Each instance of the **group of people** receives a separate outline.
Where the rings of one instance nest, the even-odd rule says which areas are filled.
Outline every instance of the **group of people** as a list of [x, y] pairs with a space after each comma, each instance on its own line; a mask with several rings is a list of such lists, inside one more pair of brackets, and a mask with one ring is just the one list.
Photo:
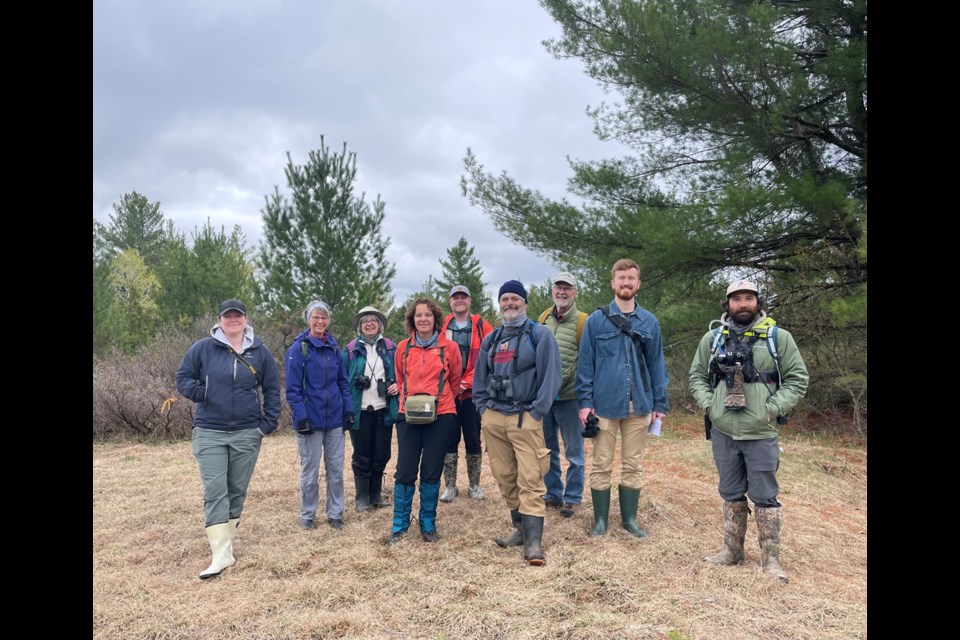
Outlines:
[[[576, 307], [577, 280], [571, 273], [559, 273], [552, 281], [553, 306], [534, 320], [527, 317], [527, 291], [518, 280], [504, 282], [497, 295], [502, 322], [496, 329], [471, 309], [471, 292], [461, 284], [450, 290], [450, 314], [445, 318], [437, 302], [424, 296], [413, 301], [404, 318], [408, 337], [396, 344], [384, 336], [387, 318], [375, 307], [364, 307], [352, 318], [356, 336], [343, 350], [329, 332], [331, 309], [321, 300], [310, 301], [303, 314], [308, 327], [296, 337], [285, 356], [286, 390], [300, 461], [300, 526], [312, 530], [319, 504], [319, 465], [325, 462], [327, 523], [336, 530], [344, 527], [344, 432], [350, 433], [357, 512], [388, 506], [382, 487], [384, 471], [389, 460], [394, 424], [398, 444], [389, 545], [404, 539], [411, 524], [414, 497], [419, 483], [418, 525], [424, 542], [438, 540], [437, 501], [452, 502], [456, 497], [459, 442], [465, 441], [469, 499], [481, 499], [482, 438], [486, 445], [490, 469], [508, 509], [513, 531], [495, 541], [501, 548], [521, 546], [523, 561], [538, 567], [546, 562], [541, 540], [548, 507], [569, 518], [579, 510], [585, 482], [585, 438], [593, 438], [590, 484], [594, 521], [589, 536], [606, 535], [611, 501], [613, 460], [620, 440], [621, 475], [617, 493], [623, 529], [639, 539], [648, 535], [637, 522], [643, 457], [648, 432], [657, 434], [668, 409], [668, 376], [658, 318], [637, 303], [641, 271], [634, 261], [621, 258], [611, 268], [612, 301], [587, 315]], [[764, 571], [786, 582], [787, 576], [778, 559], [782, 518], [776, 474], [779, 463], [778, 427], [805, 393], [809, 377], [793, 337], [767, 315], [756, 284], [742, 279], [728, 286], [720, 320], [702, 337], [689, 373], [691, 393], [704, 412], [723, 499], [723, 549], [704, 558], [718, 566], [743, 563], [749, 497], [754, 504]], [[237, 299], [220, 304], [218, 325], [188, 350], [176, 374], [178, 391], [195, 402], [193, 448], [203, 482], [206, 531], [213, 558], [201, 579], [215, 576], [234, 564], [233, 543], [262, 438], [277, 429], [281, 404], [279, 374], [272, 355], [246, 322], [246, 307]], [[567, 461], [567, 476], [562, 476], [561, 453]]]

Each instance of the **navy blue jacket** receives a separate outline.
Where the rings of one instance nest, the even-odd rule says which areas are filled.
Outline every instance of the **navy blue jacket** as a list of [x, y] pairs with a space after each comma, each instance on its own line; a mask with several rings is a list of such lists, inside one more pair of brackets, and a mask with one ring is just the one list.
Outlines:
[[[644, 415], [656, 411], [666, 414], [669, 410], [667, 390], [669, 380], [663, 352], [661, 330], [657, 319], [652, 313], [637, 304], [633, 312], [626, 315], [635, 334], [640, 337], [649, 387], [644, 386], [634, 342], [616, 327], [599, 309], [590, 314], [586, 322], [580, 345], [575, 388], [579, 409], [592, 408], [598, 416], [610, 419], [623, 419], [628, 417], [628, 402], [633, 401], [633, 415]], [[610, 304], [611, 314], [624, 316], [614, 302]]]
[[[332, 335], [327, 332], [325, 340], [321, 340], [310, 336], [310, 330], [306, 329], [298, 335], [286, 354], [285, 361], [286, 383], [286, 399], [292, 410], [292, 420], [294, 427], [304, 418], [308, 419], [313, 431], [343, 428], [345, 413], [354, 413], [346, 370], [343, 363], [341, 350]], [[307, 354], [304, 360], [302, 343], [307, 345]]]
[[[193, 418], [193, 427], [230, 431], [259, 428], [263, 434], [269, 434], [277, 428], [281, 407], [278, 369], [272, 354], [259, 337], [254, 337], [253, 344], [239, 354], [255, 368], [256, 375], [230, 354], [228, 345], [211, 336], [195, 342], [186, 353], [176, 373], [176, 387], [183, 396], [197, 403]], [[260, 396], [257, 390], [258, 385], [263, 393], [262, 411]]]

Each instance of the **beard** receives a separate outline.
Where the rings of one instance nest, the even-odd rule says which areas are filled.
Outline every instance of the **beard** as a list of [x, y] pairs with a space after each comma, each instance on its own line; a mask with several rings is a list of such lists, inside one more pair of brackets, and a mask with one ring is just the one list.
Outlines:
[[564, 312], [572, 307], [574, 301], [568, 298], [569, 299], [563, 300], [554, 299], [555, 305], [559, 312]]
[[505, 310], [501, 310], [501, 314], [504, 322], [507, 323], [512, 322], [516, 320], [521, 316], [522, 310], [518, 309], [509, 309]]
[[615, 292], [616, 297], [621, 300], [628, 301], [632, 300], [636, 294], [636, 290], [630, 287], [620, 287]]
[[748, 325], [753, 322], [757, 315], [757, 310], [743, 309], [741, 308], [732, 314], [733, 319], [740, 325]]

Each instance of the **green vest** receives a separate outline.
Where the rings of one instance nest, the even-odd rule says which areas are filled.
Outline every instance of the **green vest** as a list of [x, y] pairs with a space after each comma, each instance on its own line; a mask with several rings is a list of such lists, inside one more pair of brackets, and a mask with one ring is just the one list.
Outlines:
[[562, 321], [558, 324], [556, 317], [552, 314], [553, 306], [541, 315], [541, 321], [554, 335], [557, 341], [561, 357], [562, 383], [557, 397], [561, 400], [569, 400], [576, 399], [575, 386], [577, 365], [579, 353], [578, 326], [583, 326], [579, 321], [580, 315], [584, 316], [588, 315], [578, 311], [575, 301], [572, 306], [565, 314]]

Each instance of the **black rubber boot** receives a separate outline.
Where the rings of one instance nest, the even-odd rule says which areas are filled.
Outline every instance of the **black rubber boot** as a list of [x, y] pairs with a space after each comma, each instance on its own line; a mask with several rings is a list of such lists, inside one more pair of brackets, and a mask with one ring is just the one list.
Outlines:
[[383, 471], [375, 472], [371, 475], [369, 487], [369, 498], [371, 506], [375, 508], [380, 508], [389, 506], [389, 500], [383, 497], [382, 493]]
[[368, 476], [361, 476], [355, 475], [356, 497], [356, 504], [355, 508], [357, 512], [363, 512], [371, 510], [372, 508], [369, 497], [370, 479]]
[[544, 522], [544, 517], [533, 516], [521, 514], [523, 538], [523, 557], [530, 565], [537, 566], [541, 566], [545, 564], [545, 556], [541, 548], [541, 544]]
[[514, 546], [521, 546], [523, 543], [522, 520], [519, 511], [515, 509], [510, 511], [512, 524], [515, 528], [513, 532], [508, 536], [503, 538], [495, 538], [494, 540], [497, 545], [503, 548]]

